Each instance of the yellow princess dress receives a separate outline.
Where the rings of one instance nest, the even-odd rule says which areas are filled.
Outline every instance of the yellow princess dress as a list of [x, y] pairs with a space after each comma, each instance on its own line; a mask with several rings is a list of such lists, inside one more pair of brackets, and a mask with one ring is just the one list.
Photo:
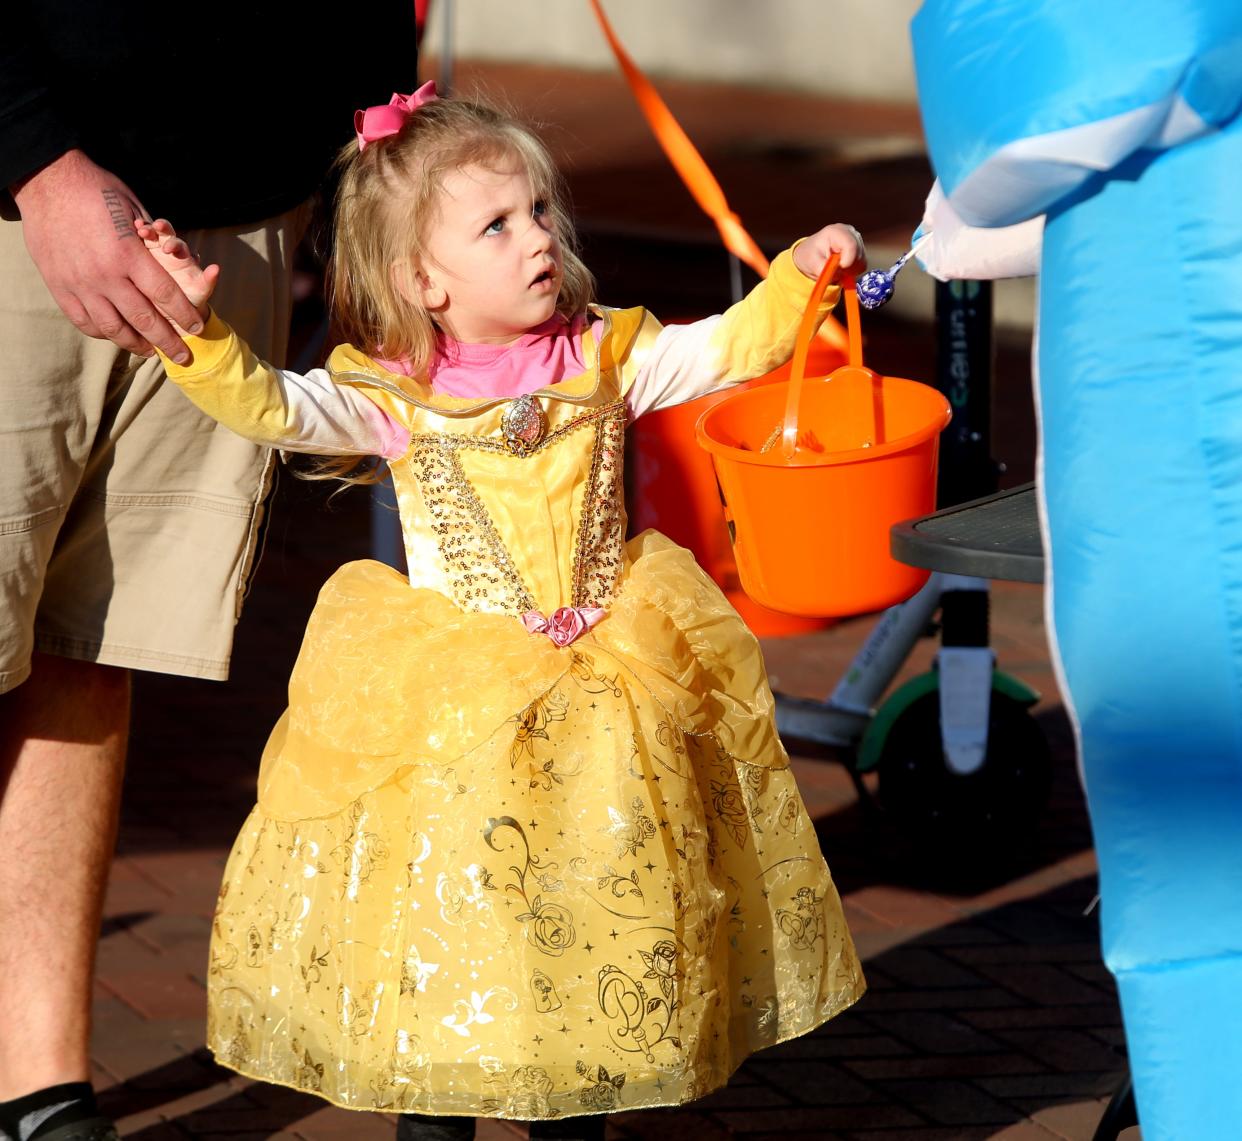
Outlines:
[[[531, 1119], [683, 1103], [721, 1086], [750, 1052], [812, 1030], [856, 1000], [865, 987], [839, 901], [773, 723], [773, 703], [757, 642], [688, 552], [650, 531], [626, 543], [621, 477], [627, 386], [652, 353], [661, 329], [644, 310], [601, 310], [602, 332], [583, 334], [586, 371], [521, 399], [481, 401], [434, 395], [426, 383], [393, 374], [349, 346], [335, 350], [315, 415], [332, 418], [331, 400], [366, 402], [409, 431], [409, 447], [391, 460], [411, 578], [373, 561], [346, 564], [322, 588], [289, 688], [289, 704], [263, 755], [257, 804], [234, 845], [219, 898], [210, 956], [208, 1045], [223, 1064], [251, 1077], [307, 1090], [345, 1108]], [[194, 347], [195, 364], [169, 371], [197, 403], [244, 434], [286, 447], [332, 450], [307, 443], [302, 378], [265, 366], [214, 316]], [[788, 354], [800, 303], [772, 296], [784, 280], [805, 302], [805, 289], [782, 262], [771, 279], [704, 336], [718, 357], [716, 382], [758, 374]]]

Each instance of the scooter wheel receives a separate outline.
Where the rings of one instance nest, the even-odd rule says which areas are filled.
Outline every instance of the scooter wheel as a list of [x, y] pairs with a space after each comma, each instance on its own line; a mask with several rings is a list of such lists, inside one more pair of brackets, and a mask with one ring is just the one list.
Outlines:
[[900, 829], [918, 838], [955, 846], [986, 841], [1009, 842], [1031, 832], [1047, 804], [1051, 783], [1051, 759], [1045, 735], [1024, 704], [993, 688], [990, 705], [987, 748], [982, 765], [972, 773], [957, 773], [948, 766], [941, 743], [939, 692], [934, 690], [916, 699], [900, 714], [887, 735], [878, 763], [879, 797], [882, 807]]

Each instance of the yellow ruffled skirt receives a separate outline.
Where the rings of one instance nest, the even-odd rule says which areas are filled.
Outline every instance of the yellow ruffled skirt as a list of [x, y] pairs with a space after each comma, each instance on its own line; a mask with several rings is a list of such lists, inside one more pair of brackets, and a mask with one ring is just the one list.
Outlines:
[[606, 619], [570, 647], [559, 648], [506, 615], [470, 614], [375, 562], [349, 563], [322, 590], [290, 686], [290, 706], [264, 752], [259, 800], [231, 853], [215, 919], [209, 980], [209, 1045], [221, 1062], [251, 1077], [304, 1089], [348, 1108], [534, 1119], [686, 1102], [719, 1087], [750, 1052], [811, 1030], [855, 1001], [865, 988], [838, 898], [773, 725], [772, 702], [757, 643], [688, 553], [652, 532], [629, 544], [630, 566]]

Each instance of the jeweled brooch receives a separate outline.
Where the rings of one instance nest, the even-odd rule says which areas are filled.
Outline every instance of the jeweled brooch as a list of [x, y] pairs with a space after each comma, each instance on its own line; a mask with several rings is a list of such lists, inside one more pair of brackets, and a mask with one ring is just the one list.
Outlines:
[[516, 398], [503, 414], [501, 424], [506, 444], [517, 456], [525, 455], [543, 438], [547, 427], [546, 416], [538, 401], [530, 394]]

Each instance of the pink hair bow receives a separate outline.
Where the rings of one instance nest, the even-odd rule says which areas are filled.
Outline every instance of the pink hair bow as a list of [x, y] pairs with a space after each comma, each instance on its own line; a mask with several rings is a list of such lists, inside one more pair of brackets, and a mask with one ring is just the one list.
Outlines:
[[354, 123], [359, 148], [362, 152], [369, 144], [398, 133], [412, 114], [424, 105], [437, 99], [434, 81], [428, 81], [410, 95], [393, 94], [388, 104], [374, 106], [355, 112]]
[[523, 613], [521, 620], [530, 633], [545, 633], [556, 646], [563, 647], [569, 645], [589, 629], [599, 623], [607, 613], [604, 609], [596, 607], [578, 607], [562, 606], [546, 617], [536, 610]]

